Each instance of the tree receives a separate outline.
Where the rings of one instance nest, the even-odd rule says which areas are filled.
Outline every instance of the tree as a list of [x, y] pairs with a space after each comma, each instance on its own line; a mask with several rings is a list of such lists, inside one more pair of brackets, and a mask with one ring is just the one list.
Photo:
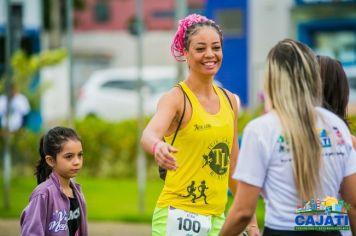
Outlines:
[[[64, 49], [56, 49], [58, 50], [44, 51], [38, 54], [34, 54], [29, 56], [22, 50], [17, 51], [13, 56], [11, 60], [12, 74], [11, 83], [13, 83], [18, 90], [28, 98], [32, 109], [39, 110], [40, 107], [39, 100], [41, 93], [46, 86], [44, 85], [33, 85], [33, 78], [35, 74], [39, 72], [43, 67], [51, 66], [60, 63], [67, 55], [67, 51]], [[0, 91], [5, 91], [4, 79], [2, 79], [0, 85]]]

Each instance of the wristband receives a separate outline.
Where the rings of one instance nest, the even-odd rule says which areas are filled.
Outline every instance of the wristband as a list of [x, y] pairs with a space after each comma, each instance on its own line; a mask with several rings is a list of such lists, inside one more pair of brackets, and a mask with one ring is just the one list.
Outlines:
[[156, 148], [158, 143], [162, 141], [163, 140], [159, 140], [155, 142], [152, 146], [152, 154], [155, 155]]

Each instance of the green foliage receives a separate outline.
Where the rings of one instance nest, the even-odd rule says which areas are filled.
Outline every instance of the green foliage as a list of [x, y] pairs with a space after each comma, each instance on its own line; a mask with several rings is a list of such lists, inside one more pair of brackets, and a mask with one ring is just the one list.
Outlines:
[[[36, 133], [24, 128], [10, 134], [9, 138], [10, 138], [11, 147], [10, 147], [12, 159], [12, 169], [13, 175], [20, 176], [24, 176], [33, 175], [35, 165], [39, 157], [38, 150], [38, 145], [40, 138], [40, 134]], [[0, 134], [0, 150], [4, 150], [4, 142], [3, 133], [1, 129]]]
[[[43, 91], [48, 85], [35, 86], [31, 86], [31, 84], [33, 77], [38, 71], [44, 67], [51, 66], [60, 63], [67, 55], [67, 51], [64, 49], [57, 49], [59, 50], [46, 51], [36, 54], [29, 56], [24, 52], [20, 50], [15, 53], [12, 58], [11, 63], [13, 74], [11, 81], [19, 92], [25, 95], [29, 100], [32, 110], [39, 110], [40, 106], [40, 96]], [[4, 84], [0, 85], [2, 91], [4, 91]]]
[[247, 124], [249, 122], [253, 119], [263, 114], [264, 110], [264, 106], [262, 103], [258, 108], [252, 111], [248, 110], [244, 110], [240, 112], [239, 111], [238, 122], [237, 120], [238, 126], [238, 134], [242, 136], [243, 130]]
[[[75, 128], [82, 140], [85, 158], [83, 171], [82, 175], [86, 176], [109, 177], [121, 177], [128, 178], [136, 176], [137, 145], [138, 139], [137, 123], [136, 120], [128, 120], [118, 123], [112, 123], [93, 117], [89, 117], [75, 122]], [[42, 133], [34, 133], [26, 129], [22, 129], [12, 135], [12, 146], [14, 173], [21, 176], [26, 175], [32, 175], [37, 161], [39, 159], [38, 148], [39, 141]], [[146, 154], [147, 166], [147, 174], [149, 178], [158, 178], [158, 168], [151, 154]], [[254, 118], [254, 114], [244, 111], [239, 118], [239, 134], [242, 135], [242, 131], [247, 122]], [[0, 148], [2, 151], [3, 145], [3, 138], [0, 141]]]
[[348, 117], [348, 121], [351, 133], [354, 135], [356, 135], [356, 114], [354, 114]]
[[85, 156], [85, 168], [91, 176], [99, 176], [132, 177], [136, 175], [135, 167], [136, 159], [136, 151], [137, 129], [136, 120], [130, 120], [119, 123], [110, 123], [90, 116], [89, 118], [76, 122], [76, 129], [82, 139]]
[[[118, 123], [112, 123], [93, 117], [90, 117], [76, 122], [75, 126], [82, 139], [85, 158], [85, 168], [90, 176], [123, 177], [136, 177], [137, 144], [138, 141], [137, 120], [129, 120]], [[148, 177], [157, 177], [158, 175], [157, 167], [152, 156], [147, 154], [147, 161]]]

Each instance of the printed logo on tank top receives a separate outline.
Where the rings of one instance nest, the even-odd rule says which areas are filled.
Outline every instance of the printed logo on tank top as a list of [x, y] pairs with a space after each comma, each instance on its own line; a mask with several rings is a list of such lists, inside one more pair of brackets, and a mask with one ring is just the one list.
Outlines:
[[212, 128], [212, 125], [208, 123], [206, 124], [196, 124], [192, 125], [194, 126], [194, 131], [201, 131], [206, 130]]
[[222, 139], [224, 140], [217, 140], [209, 145], [207, 153], [203, 155], [203, 163], [202, 168], [209, 168], [210, 170], [210, 175], [215, 177], [219, 179], [222, 179], [227, 176], [230, 159], [229, 141], [226, 139]]
[[196, 181], [193, 180], [190, 185], [186, 187], [186, 190], [187, 194], [185, 195], [179, 194], [180, 197], [187, 198], [191, 198], [192, 203], [196, 203], [199, 199], [199, 201], [204, 201], [204, 203], [208, 205], [206, 192], [209, 188], [207, 185], [205, 180], [201, 181], [199, 185], [197, 187], [196, 185]]

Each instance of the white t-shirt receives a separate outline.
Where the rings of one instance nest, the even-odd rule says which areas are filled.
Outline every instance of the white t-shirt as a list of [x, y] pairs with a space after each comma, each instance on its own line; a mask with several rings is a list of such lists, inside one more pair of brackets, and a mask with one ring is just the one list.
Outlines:
[[[12, 132], [17, 130], [22, 126], [23, 122], [23, 117], [30, 112], [30, 107], [29, 103], [27, 99], [24, 95], [20, 94], [16, 94], [11, 100], [10, 108], [9, 121], [9, 130]], [[5, 118], [6, 110], [7, 98], [5, 95], [1, 95], [0, 98], [0, 108], [1, 126], [4, 127], [6, 123], [6, 116]]]
[[[242, 142], [237, 164], [233, 177], [246, 183], [262, 188], [261, 194], [265, 201], [265, 225], [270, 228], [278, 230], [293, 230], [295, 225], [295, 211], [300, 205], [297, 192], [294, 184], [292, 155], [282, 135], [281, 125], [276, 113], [272, 111], [250, 122], [244, 130]], [[332, 113], [322, 108], [316, 108], [320, 118], [317, 120], [317, 127], [320, 128], [321, 140], [323, 147], [322, 151], [323, 155], [323, 169], [320, 189], [321, 193], [320, 199], [324, 199], [326, 196], [337, 197], [343, 177], [356, 173], [356, 154], [352, 147], [352, 143], [349, 130], [342, 120]], [[330, 147], [330, 143], [337, 144]], [[336, 142], [329, 142], [334, 139]]]

